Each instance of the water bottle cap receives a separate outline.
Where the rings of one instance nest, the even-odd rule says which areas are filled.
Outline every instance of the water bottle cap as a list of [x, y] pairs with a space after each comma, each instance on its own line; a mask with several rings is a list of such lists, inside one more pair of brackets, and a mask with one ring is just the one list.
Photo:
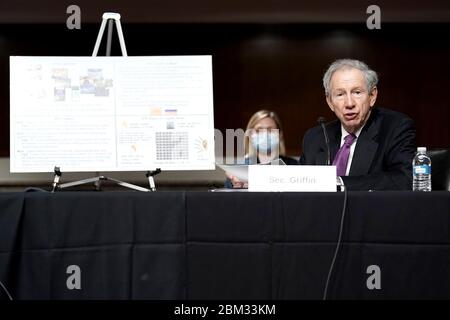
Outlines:
[[425, 147], [418, 147], [417, 150], [418, 152], [425, 153], [427, 150], [427, 148]]

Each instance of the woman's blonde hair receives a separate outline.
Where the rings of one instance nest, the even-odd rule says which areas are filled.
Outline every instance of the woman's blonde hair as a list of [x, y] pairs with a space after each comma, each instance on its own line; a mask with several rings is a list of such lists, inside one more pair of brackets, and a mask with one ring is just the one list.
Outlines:
[[279, 155], [285, 155], [285, 145], [283, 136], [282, 131], [282, 127], [280, 119], [277, 114], [273, 111], [267, 110], [261, 110], [252, 115], [248, 123], [246, 128], [244, 141], [245, 155], [246, 158], [251, 158], [256, 157], [256, 150], [250, 142], [250, 138], [252, 131], [257, 123], [261, 120], [267, 118], [271, 118], [275, 123], [279, 132]]

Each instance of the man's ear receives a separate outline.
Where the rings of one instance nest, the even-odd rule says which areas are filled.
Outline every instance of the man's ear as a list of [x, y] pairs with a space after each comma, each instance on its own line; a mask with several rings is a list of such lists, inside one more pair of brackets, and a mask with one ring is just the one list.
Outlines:
[[331, 101], [331, 100], [330, 96], [326, 96], [326, 101], [330, 109], [334, 112], [334, 107]]
[[377, 89], [376, 85], [375, 87], [373, 87], [369, 94], [370, 102], [370, 106], [372, 109], [376, 101], [378, 92]]

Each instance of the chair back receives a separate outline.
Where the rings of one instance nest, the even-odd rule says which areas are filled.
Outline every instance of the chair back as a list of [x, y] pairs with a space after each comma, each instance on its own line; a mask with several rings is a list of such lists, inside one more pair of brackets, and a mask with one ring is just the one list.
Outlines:
[[432, 190], [443, 190], [450, 191], [450, 149], [431, 149], [427, 151], [427, 152], [431, 159], [432, 171]]

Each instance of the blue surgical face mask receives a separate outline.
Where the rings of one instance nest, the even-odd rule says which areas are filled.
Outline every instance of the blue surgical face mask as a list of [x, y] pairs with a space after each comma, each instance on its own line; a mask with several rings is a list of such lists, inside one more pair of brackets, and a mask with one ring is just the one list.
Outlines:
[[279, 133], [276, 131], [261, 131], [251, 135], [251, 142], [256, 151], [264, 154], [268, 154], [274, 152], [278, 153], [279, 143]]

